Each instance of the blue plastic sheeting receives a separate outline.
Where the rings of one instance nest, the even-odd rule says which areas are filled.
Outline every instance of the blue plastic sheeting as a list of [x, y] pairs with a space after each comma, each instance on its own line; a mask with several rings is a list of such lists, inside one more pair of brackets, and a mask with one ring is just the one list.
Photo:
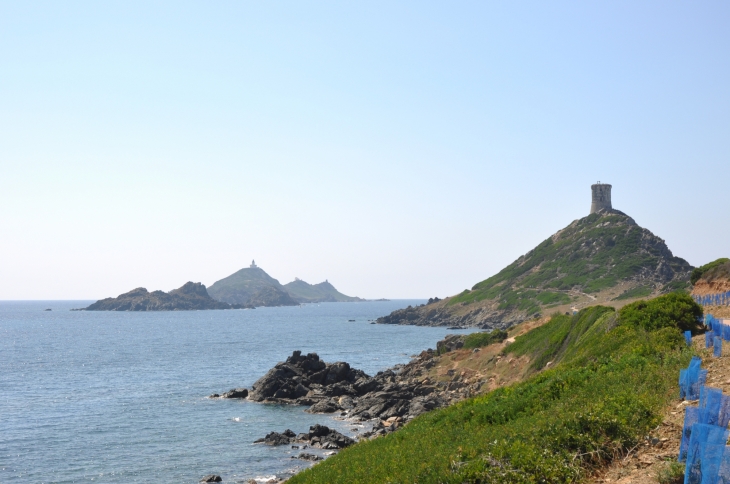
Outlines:
[[701, 296], [693, 296], [694, 300], [701, 305], [730, 305], [730, 291], [723, 293], [712, 294]]
[[[724, 447], [730, 434], [728, 430], [717, 426], [695, 423], [692, 427], [687, 451], [685, 477], [684, 484], [703, 484], [702, 475], [703, 467], [710, 468], [714, 461], [710, 460], [706, 464], [702, 458], [703, 448], [714, 445], [720, 446]], [[710, 449], [704, 452], [709, 457], [715, 456]], [[717, 460], [717, 469], [719, 470], [721, 460]], [[722, 459], [722, 452], [720, 452], [720, 459]], [[710, 478], [710, 473], [706, 472]]]
[[691, 347], [692, 341], [692, 336], [691, 331], [685, 331], [684, 334], [685, 339], [687, 343], [687, 345], [690, 345]]
[[706, 379], [707, 370], [701, 370], [700, 368], [701, 358], [694, 356], [686, 370], [680, 370], [679, 386], [680, 388], [680, 398], [691, 400], [698, 400], [699, 396], [700, 386], [703, 385]]
[[699, 408], [700, 410], [699, 423], [711, 425], [722, 426], [719, 422], [720, 418], [720, 413], [723, 403], [723, 397], [722, 390], [715, 388], [702, 386], [700, 393]]
[[713, 344], [713, 356], [716, 357], [721, 357], [722, 355], [722, 339], [718, 338], [719, 337], [714, 337]]
[[696, 407], [686, 407], [685, 411], [685, 415], [679, 452], [678, 461], [682, 462], [686, 461], [693, 425], [699, 423], [700, 409]]
[[716, 483], [719, 484], [730, 484], [730, 448], [726, 446], [717, 478]]
[[708, 348], [712, 347], [714, 342], [713, 339], [715, 335], [713, 331], [709, 331], [705, 333], [705, 342], [706, 348]]
[[726, 444], [708, 444], [700, 447], [700, 455], [699, 476], [694, 476], [690, 477], [690, 482], [696, 482], [699, 484], [717, 484], [720, 468], [722, 464], [726, 448]]
[[722, 325], [723, 330], [722, 333], [722, 338], [727, 341], [730, 341], [730, 325]]

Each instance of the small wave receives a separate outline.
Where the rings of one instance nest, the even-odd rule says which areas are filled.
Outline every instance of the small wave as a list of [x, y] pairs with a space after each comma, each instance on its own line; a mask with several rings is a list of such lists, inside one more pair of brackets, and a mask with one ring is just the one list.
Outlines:
[[254, 477], [253, 481], [254, 480], [258, 483], [262, 483], [262, 484], [270, 482], [273, 482], [277, 480], [277, 476], [275, 475], [271, 475], [269, 476], [265, 476], [261, 477], [261, 476]]
[[241, 421], [240, 417], [235, 417], [231, 419], [235, 422], [239, 422]]

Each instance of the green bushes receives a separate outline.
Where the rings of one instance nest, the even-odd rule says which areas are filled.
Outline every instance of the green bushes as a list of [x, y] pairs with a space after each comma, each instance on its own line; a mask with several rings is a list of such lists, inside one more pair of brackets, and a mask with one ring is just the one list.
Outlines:
[[[615, 310], [603, 307], [587, 308], [572, 317], [554, 315], [550, 322], [518, 338], [506, 351], [529, 356], [541, 369], [548, 360], [554, 362], [551, 367], [518, 384], [498, 389], [447, 408], [421, 415], [396, 433], [356, 445], [293, 477], [289, 483], [459, 483], [561, 483], [579, 481], [589, 468], [603, 464], [632, 447], [660, 422], [662, 408], [677, 393], [676, 382], [678, 369], [687, 364], [692, 352], [683, 343], [678, 326], [687, 314], [683, 304], [669, 304], [666, 300], [660, 305], [665, 316], [675, 321], [675, 325], [648, 331], [644, 324], [619, 322]], [[653, 305], [635, 309], [631, 316], [641, 322], [645, 320], [641, 313], [655, 311]]]
[[703, 313], [702, 309], [692, 298], [688, 293], [671, 293], [648, 301], [638, 301], [623, 307], [620, 311], [619, 316], [620, 324], [636, 326], [650, 331], [666, 327], [677, 327], [682, 331], [691, 331], [696, 334], [702, 331], [702, 319]]
[[494, 343], [498, 343], [504, 341], [508, 336], [507, 332], [502, 330], [497, 329], [488, 333], [484, 332], [473, 333], [466, 336], [465, 335], [463, 348], [467, 348], [468, 349], [484, 347]]

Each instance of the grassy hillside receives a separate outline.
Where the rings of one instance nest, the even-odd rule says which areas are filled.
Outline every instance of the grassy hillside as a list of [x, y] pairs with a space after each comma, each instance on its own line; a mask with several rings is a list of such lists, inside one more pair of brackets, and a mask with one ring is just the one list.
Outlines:
[[[702, 310], [685, 294], [672, 294], [655, 299], [649, 304], [631, 304], [617, 314], [613, 309], [599, 306], [585, 309], [572, 317], [556, 315], [545, 325], [519, 337], [504, 352], [529, 355], [536, 371], [550, 364], [548, 368], [520, 383], [479, 396], [445, 409], [423, 414], [392, 435], [358, 444], [293, 477], [291, 484], [344, 482], [351, 483], [558, 483], [579, 481], [590, 467], [602, 465], [634, 446], [650, 429], [659, 423], [662, 408], [677, 394], [676, 382], [679, 368], [686, 365], [691, 355], [682, 338], [680, 327], [700, 328], [697, 316]], [[659, 316], [658, 327], [646, 323]]]
[[595, 213], [576, 221], [546, 240], [495, 275], [479, 283], [451, 299], [448, 305], [467, 304], [484, 300], [496, 300], [500, 310], [513, 309], [521, 310], [529, 314], [539, 311], [541, 307], [570, 303], [572, 292], [595, 293], [627, 281], [641, 281], [643, 289], [639, 289], [637, 294], [649, 295], [657, 288], [666, 286], [668, 290], [676, 288], [672, 283], [685, 281], [689, 276], [690, 266], [685, 260], [673, 256], [663, 240], [637, 225], [631, 218], [618, 211]]

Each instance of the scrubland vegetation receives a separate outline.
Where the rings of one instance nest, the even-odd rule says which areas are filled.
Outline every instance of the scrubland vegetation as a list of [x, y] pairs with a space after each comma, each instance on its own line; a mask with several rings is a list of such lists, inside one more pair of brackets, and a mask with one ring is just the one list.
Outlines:
[[594, 466], [601, 466], [623, 455], [660, 422], [663, 408], [677, 393], [678, 369], [687, 364], [691, 356], [682, 336], [681, 329], [700, 330], [701, 310], [687, 294], [670, 294], [650, 301], [632, 304], [617, 312], [611, 308], [597, 306], [584, 309], [574, 316], [556, 315], [546, 324], [518, 338], [503, 351], [509, 354], [529, 356], [534, 374], [522, 382], [481, 395], [444, 409], [424, 414], [393, 434], [358, 444], [293, 477], [290, 483], [559, 483], [580, 481]]

